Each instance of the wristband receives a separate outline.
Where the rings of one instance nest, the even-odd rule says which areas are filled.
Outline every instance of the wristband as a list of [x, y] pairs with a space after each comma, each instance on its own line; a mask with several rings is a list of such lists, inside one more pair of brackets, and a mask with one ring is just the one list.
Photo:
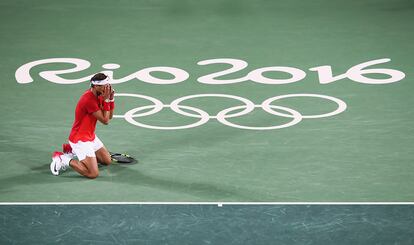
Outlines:
[[110, 111], [110, 102], [106, 102], [106, 100], [103, 104], [103, 110], [106, 111]]
[[109, 102], [111, 112], [113, 109], [114, 111], [115, 106], [114, 101], [110, 101], [112, 102]]

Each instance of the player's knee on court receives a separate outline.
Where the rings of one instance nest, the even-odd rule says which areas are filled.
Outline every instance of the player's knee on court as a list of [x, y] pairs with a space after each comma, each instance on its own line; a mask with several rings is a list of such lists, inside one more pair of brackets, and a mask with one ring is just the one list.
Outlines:
[[109, 159], [106, 164], [107, 165], [109, 165], [113, 162], [111, 161], [113, 160]]
[[98, 160], [94, 157], [86, 157], [85, 159], [81, 161], [84, 165], [85, 166], [87, 171], [81, 174], [85, 176], [85, 177], [93, 179], [99, 176], [99, 171], [97, 161]]
[[111, 158], [107, 159], [104, 159], [101, 163], [101, 164], [106, 165], [110, 165], [112, 162]]
[[111, 155], [110, 157], [109, 153], [107, 154], [103, 154], [102, 161], [101, 163], [105, 165], [110, 165], [112, 162]]
[[96, 156], [99, 162], [100, 163], [104, 165], [110, 165], [112, 163], [112, 159], [108, 151], [103, 147], [96, 152]]
[[99, 176], [99, 172], [91, 172], [87, 174], [86, 177], [90, 179], [94, 179], [98, 177]]

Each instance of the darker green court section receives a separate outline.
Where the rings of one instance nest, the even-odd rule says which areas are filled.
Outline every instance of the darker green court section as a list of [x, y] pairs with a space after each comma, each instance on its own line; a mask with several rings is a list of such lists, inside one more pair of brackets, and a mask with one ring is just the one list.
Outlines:
[[44, 206], [0, 206], [0, 244], [7, 244], [182, 244], [254, 244], [258, 245], [273, 244], [379, 244], [390, 244], [409, 245], [414, 243], [414, 206], [367, 206], [341, 205], [337, 206], [301, 205], [286, 206], [282, 205], [262, 206], [258, 205], [244, 206], [180, 205], [76, 205], [72, 206], [62, 205], [48, 205]]

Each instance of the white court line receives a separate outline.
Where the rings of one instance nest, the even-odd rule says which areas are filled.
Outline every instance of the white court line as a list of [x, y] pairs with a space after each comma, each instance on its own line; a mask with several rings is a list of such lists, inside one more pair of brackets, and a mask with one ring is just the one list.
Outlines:
[[414, 205], [414, 202], [0, 202], [0, 206], [13, 205], [17, 206], [22, 205], [34, 206], [37, 205], [41, 206], [42, 205], [215, 205], [220, 207], [226, 205], [226, 206], [231, 205], [251, 206], [254, 205]]

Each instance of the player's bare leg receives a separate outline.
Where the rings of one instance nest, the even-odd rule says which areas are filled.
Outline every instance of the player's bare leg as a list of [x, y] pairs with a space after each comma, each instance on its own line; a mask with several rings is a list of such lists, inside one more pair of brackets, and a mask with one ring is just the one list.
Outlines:
[[73, 159], [70, 162], [70, 166], [76, 171], [82, 175], [88, 178], [94, 179], [94, 178], [98, 177], [99, 173], [97, 158], [93, 157], [86, 157], [84, 160], [80, 161]]
[[106, 149], [104, 145], [103, 147], [96, 151], [95, 154], [97, 158], [97, 161], [102, 164], [106, 165], [110, 165], [112, 161], [110, 154], [107, 149]]

